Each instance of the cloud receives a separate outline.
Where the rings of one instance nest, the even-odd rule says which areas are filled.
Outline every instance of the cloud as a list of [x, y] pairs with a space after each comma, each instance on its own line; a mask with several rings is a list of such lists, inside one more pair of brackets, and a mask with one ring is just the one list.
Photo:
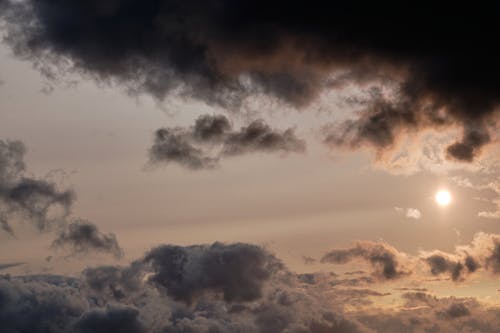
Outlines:
[[[290, 272], [271, 254], [258, 246], [247, 244], [226, 244], [217, 243], [210, 245], [196, 245], [174, 248], [185, 251], [186, 256], [165, 256], [167, 244], [149, 252], [142, 258], [125, 267], [105, 266], [86, 269], [80, 278], [48, 275], [8, 277], [0, 275], [0, 318], [5, 332], [69, 332], [82, 333], [115, 331], [136, 333], [195, 332], [219, 332], [278, 333], [293, 332], [316, 333], [321, 332], [364, 333], [358, 325], [341, 314], [328, 311], [323, 301], [312, 292], [306, 292], [296, 284], [294, 275]], [[184, 292], [198, 294], [189, 305], [184, 297], [178, 298], [178, 293], [163, 292], [176, 289], [185, 282], [197, 290]], [[156, 264], [163, 266], [175, 281], [159, 283]], [[263, 267], [260, 262], [270, 260], [275, 268]], [[284, 274], [272, 274], [268, 271], [281, 270]], [[108, 286], [116, 287], [115, 292], [109, 293]], [[150, 260], [157, 260], [153, 265]]]
[[[431, 16], [427, 4], [415, 4], [410, 12], [402, 5], [369, 5], [360, 9], [358, 5], [317, 2], [308, 5], [260, 1], [219, 1], [217, 7], [191, 0], [182, 3], [151, 1], [114, 1], [107, 6], [96, 0], [82, 2], [68, 1], [29, 0], [22, 2], [3, 2], [2, 16], [6, 24], [6, 42], [18, 57], [31, 61], [48, 77], [56, 79], [66, 72], [76, 72], [87, 78], [124, 87], [131, 93], [148, 93], [161, 100], [172, 95], [186, 96], [233, 109], [240, 108], [247, 98], [266, 95], [298, 108], [308, 107], [325, 92], [350, 86], [377, 87], [380, 92], [372, 94], [362, 103], [358, 118], [339, 124], [334, 131], [328, 131], [326, 140], [330, 145], [354, 148], [369, 146], [380, 152], [391, 148], [403, 135], [431, 128], [460, 127], [463, 136], [445, 150], [449, 158], [463, 162], [473, 161], [492, 140], [500, 97], [496, 85], [500, 70], [497, 60], [499, 51], [494, 45], [497, 14], [495, 6], [433, 6]], [[463, 25], [464, 17], [471, 25]]]
[[80, 296], [76, 288], [69, 279], [63, 278], [50, 280], [41, 278], [13, 279], [0, 277], [0, 317], [2, 324], [2, 330], [5, 332], [31, 332], [35, 333], [42, 332], [53, 332], [60, 333], [65, 332], [65, 327], [69, 321], [76, 320], [85, 309], [87, 305], [86, 300]]
[[350, 262], [357, 259], [368, 261], [374, 270], [373, 275], [382, 280], [391, 280], [399, 278], [411, 273], [403, 268], [405, 264], [405, 259], [403, 254], [398, 252], [395, 248], [383, 243], [377, 243], [365, 241], [360, 241], [350, 248], [332, 250], [324, 255], [320, 261], [324, 263], [343, 264]]
[[428, 265], [432, 274], [437, 276], [445, 273], [450, 274], [452, 281], [459, 281], [464, 279], [464, 274], [471, 273], [475, 272], [479, 267], [479, 263], [473, 257], [469, 256], [462, 258], [458, 258], [455, 256], [451, 256], [446, 254], [439, 251], [435, 251], [435, 252], [425, 257], [424, 260]]
[[261, 247], [245, 244], [237, 244], [225, 245], [221, 243], [215, 243], [209, 246], [199, 246], [183, 247], [167, 245], [153, 249], [145, 257], [144, 261], [152, 265], [153, 273], [148, 280], [162, 288], [173, 298], [190, 303], [197, 297], [209, 291], [221, 293], [224, 299], [229, 302], [244, 302], [256, 300], [261, 297], [264, 284], [275, 273], [281, 268], [281, 263], [273, 256], [265, 252]]
[[[492, 333], [498, 330], [500, 314], [497, 309], [472, 298], [438, 297], [421, 291], [405, 293], [397, 297], [376, 289], [341, 285], [329, 286], [328, 282], [337, 276], [317, 272], [313, 283], [304, 283], [298, 274], [291, 272], [275, 257], [263, 248], [249, 244], [229, 244], [215, 243], [211, 245], [176, 246], [163, 245], [151, 250], [142, 257], [125, 266], [100, 266], [86, 269], [77, 278], [52, 275], [0, 276], [0, 318], [4, 332], [64, 332], [87, 333], [115, 331], [137, 333], [215, 332], [220, 333], [242, 332], [255, 333], [362, 333], [385, 332], [439, 332], [450, 333], [461, 331]], [[379, 307], [375, 300], [390, 296], [394, 306]]]
[[486, 211], [482, 211], [478, 212], [478, 216], [483, 218], [496, 219], [500, 219], [500, 182], [497, 178], [495, 173], [486, 176], [488, 181], [478, 184], [473, 184], [469, 178], [455, 176], [450, 179], [458, 185], [465, 188], [469, 188], [473, 189], [477, 191], [491, 191], [494, 195], [493, 199], [481, 198], [479, 199], [490, 202], [495, 206], [495, 210]]
[[471, 315], [470, 314], [470, 312], [468, 308], [462, 303], [456, 303], [451, 305], [450, 305], [442, 314], [450, 318], [457, 318], [467, 316]]
[[19, 263], [7, 263], [1, 264], [0, 262], [0, 270], [3, 270], [8, 269], [14, 267], [20, 266], [26, 264], [22, 262], [17, 262]]
[[14, 217], [19, 217], [32, 223], [39, 232], [55, 231], [59, 234], [52, 244], [52, 248], [70, 248], [73, 254], [81, 254], [93, 251], [110, 253], [117, 257], [121, 257], [123, 253], [114, 234], [104, 234], [91, 222], [80, 220], [70, 222], [69, 218], [72, 206], [77, 197], [71, 189], [59, 189], [55, 183], [44, 179], [37, 179], [28, 175], [24, 159], [27, 147], [20, 141], [0, 140], [0, 228], [13, 236], [14, 231], [9, 221]]
[[95, 309], [85, 313], [83, 315], [74, 325], [76, 333], [103, 333], [112, 332], [135, 333], [147, 333], [147, 330], [138, 318], [139, 312], [136, 308], [120, 306], [122, 307], [108, 307], [105, 309]]
[[421, 210], [419, 210], [415, 208], [409, 208], [405, 209], [400, 207], [394, 207], [394, 208], [396, 212], [404, 214], [407, 218], [416, 220], [420, 219], [422, 215], [420, 211]]
[[[23, 143], [19, 141], [6, 141], [0, 140], [0, 223], [3, 230], [12, 234], [13, 230], [9, 223], [9, 218], [13, 215], [18, 215], [31, 221], [36, 228], [41, 231], [49, 229], [60, 220], [65, 218], [69, 214], [71, 206], [75, 198], [74, 192], [70, 190], [59, 190], [55, 184], [46, 180], [31, 178], [26, 173], [26, 166], [24, 162], [24, 157], [26, 149]], [[52, 214], [59, 209], [61, 211], [54, 215]]]
[[115, 235], [113, 234], [104, 234], [93, 224], [87, 221], [79, 220], [80, 221], [73, 222], [67, 225], [64, 230], [62, 230], [52, 244], [52, 248], [69, 248], [72, 254], [77, 255], [84, 255], [91, 251], [101, 252], [113, 254], [117, 258], [121, 258], [123, 255], [123, 251], [119, 245]]
[[[72, 205], [75, 199], [75, 193], [70, 190], [59, 190], [55, 184], [46, 180], [34, 179], [26, 175], [24, 156], [26, 149], [23, 143], [19, 141], [0, 141], [0, 224], [3, 230], [11, 234], [15, 233], [8, 221], [13, 215], [17, 215], [33, 223], [38, 231], [49, 231], [55, 229], [59, 232], [58, 238], [53, 243], [53, 248], [63, 247], [72, 249], [73, 253], [87, 253], [92, 250], [111, 253], [118, 257], [122, 256], [122, 251], [117, 242], [116, 238], [113, 234], [103, 235], [93, 223], [81, 221], [68, 223], [67, 219]], [[63, 212], [54, 212], [58, 208]]]
[[[256, 120], [239, 130], [233, 130], [229, 121], [224, 115], [202, 115], [195, 122], [194, 126], [187, 128], [162, 128], [156, 131], [153, 145], [150, 149], [150, 160], [153, 164], [174, 162], [180, 165], [194, 170], [203, 169], [210, 169], [216, 167], [221, 159], [228, 157], [258, 152], [300, 153], [305, 151], [305, 142], [297, 138], [293, 129], [282, 131], [274, 130], [262, 120]], [[215, 149], [219, 150], [214, 154], [210, 155], [209, 151]]]
[[450, 274], [452, 281], [460, 281], [466, 278], [469, 273], [473, 273], [477, 271], [481, 268], [495, 275], [500, 274], [500, 235], [494, 234], [488, 234], [480, 232], [475, 234], [471, 244], [467, 245], [457, 246], [454, 253], [445, 253], [440, 251], [422, 252], [421, 255], [422, 260], [428, 265], [433, 275]]
[[125, 267], [113, 266], [102, 266], [86, 268], [82, 273], [82, 281], [88, 289], [90, 295], [100, 300], [108, 300], [112, 299], [120, 301], [127, 297], [141, 291], [143, 287], [143, 280], [146, 276], [143, 265], [140, 261], [136, 261]]
[[484, 129], [486, 128], [478, 127], [472, 128], [466, 127], [461, 141], [450, 145], [447, 149], [447, 153], [454, 158], [461, 161], [471, 162], [477, 154], [482, 146], [483, 146], [490, 142], [491, 139], [489, 133]]
[[[487, 272], [495, 276], [500, 274], [500, 235], [477, 232], [470, 244], [456, 246], [454, 253], [449, 253], [438, 250], [420, 251], [418, 255], [408, 255], [385, 243], [380, 242], [358, 241], [352, 246], [344, 249], [335, 249], [328, 252], [321, 259], [321, 263], [346, 264], [359, 260], [368, 262], [372, 268], [371, 276], [363, 275], [363, 270], [356, 278], [342, 279], [335, 278], [328, 281], [330, 286], [363, 286], [382, 281], [396, 280], [403, 278], [413, 278], [419, 281], [425, 277], [421, 268], [425, 268], [431, 275], [436, 276], [448, 275], [453, 282], [461, 282], [467, 279], [470, 274], [478, 272]], [[307, 280], [314, 284], [318, 276], [311, 276]], [[346, 275], [353, 275], [350, 271]]]

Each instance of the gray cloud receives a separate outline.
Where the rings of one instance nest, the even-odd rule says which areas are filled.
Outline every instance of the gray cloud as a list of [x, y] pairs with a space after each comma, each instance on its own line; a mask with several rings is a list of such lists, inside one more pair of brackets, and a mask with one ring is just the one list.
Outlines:
[[75, 193], [69, 189], [62, 190], [52, 181], [30, 177], [27, 173], [24, 158], [26, 147], [21, 141], [8, 141], [0, 140], [0, 228], [13, 236], [14, 230], [9, 222], [12, 217], [20, 217], [32, 223], [39, 232], [55, 231], [59, 234], [52, 244], [52, 248], [66, 248], [71, 250], [73, 254], [83, 254], [93, 251], [110, 253], [117, 257], [123, 256], [123, 252], [118, 243], [114, 234], [104, 234], [91, 222], [80, 220], [70, 222], [69, 218], [72, 206], [76, 198]]
[[461, 161], [469, 162], [473, 161], [479, 152], [482, 146], [488, 144], [491, 140], [490, 136], [487, 130], [482, 126], [470, 126], [470, 125], [465, 128], [462, 140], [453, 144], [447, 148], [447, 153], [454, 158]]
[[465, 274], [475, 272], [479, 267], [479, 265], [473, 257], [468, 256], [462, 260], [455, 257], [451, 257], [448, 255], [438, 251], [437, 251], [424, 258], [424, 260], [427, 264], [429, 266], [430, 270], [433, 275], [450, 274], [451, 279], [454, 281], [458, 281], [463, 280]]
[[357, 259], [361, 259], [369, 262], [374, 269], [373, 275], [383, 280], [390, 280], [399, 278], [409, 274], [410, 272], [404, 269], [404, 264], [402, 256], [396, 249], [386, 244], [365, 241], [363, 242], [358, 242], [352, 247], [344, 249], [333, 250], [327, 253], [322, 257], [321, 262], [325, 263], [344, 264]]
[[[231, 109], [240, 108], [248, 97], [266, 95], [298, 108], [310, 105], [319, 99], [323, 92], [352, 85], [394, 87], [394, 97], [381, 93], [368, 98], [357, 119], [341, 125], [333, 132], [328, 133], [328, 144], [355, 148], [366, 144], [378, 150], [386, 149], [399, 140], [400, 134], [447, 126], [457, 126], [463, 128], [463, 137], [447, 148], [450, 158], [465, 162], [479, 155], [483, 146], [490, 142], [490, 136], [500, 100], [496, 85], [500, 70], [497, 60], [500, 49], [491, 43], [496, 37], [497, 8], [493, 5], [483, 6], [432, 6], [432, 16], [426, 3], [415, 4], [410, 12], [404, 5], [372, 5], [361, 8], [356, 4], [315, 2], [311, 4], [257, 1], [220, 1], [216, 7], [191, 0], [180, 3], [169, 1], [117, 1], [105, 6], [101, 1], [4, 1], [2, 15], [6, 25], [6, 42], [18, 57], [33, 62], [40, 71], [54, 80], [69, 71], [97, 81], [124, 87], [133, 94], [148, 93], [161, 100], [173, 95], [187, 96]], [[464, 19], [472, 24], [463, 25]]]
[[429, 266], [430, 270], [433, 275], [449, 274], [453, 281], [459, 281], [465, 279], [467, 275], [483, 269], [490, 272], [495, 275], [500, 274], [500, 236], [496, 234], [488, 234], [480, 232], [475, 235], [470, 245], [457, 246], [455, 253], [445, 253], [440, 251], [424, 252], [421, 255], [422, 260]]
[[111, 233], [107, 234], [102, 233], [95, 225], [87, 221], [81, 220], [68, 224], [58, 235], [52, 244], [52, 248], [69, 248], [72, 254], [77, 255], [86, 254], [91, 251], [101, 252], [113, 254], [117, 258], [121, 258], [123, 255], [123, 251], [119, 245], [115, 235]]
[[141, 322], [138, 317], [139, 313], [137, 309], [130, 307], [118, 306], [111, 307], [111, 306], [104, 309], [94, 309], [83, 314], [81, 318], [74, 324], [75, 332], [80, 333], [106, 333], [110, 332], [131, 333], [147, 333], [148, 331]]
[[[173, 162], [193, 170], [214, 168], [222, 158], [258, 152], [299, 153], [305, 151], [305, 142], [297, 138], [293, 129], [282, 131], [274, 130], [262, 120], [253, 121], [249, 125], [238, 130], [233, 130], [229, 121], [224, 115], [203, 115], [196, 120], [194, 126], [187, 128], [163, 128], [156, 131], [153, 145], [150, 149], [150, 161], [155, 164]], [[209, 150], [218, 150], [210, 156]]]
[[214, 292], [221, 293], [226, 301], [242, 302], [255, 300], [261, 297], [265, 282], [282, 267], [280, 262], [274, 257], [259, 247], [246, 244], [234, 244], [226, 245], [219, 243], [215, 243], [209, 246], [197, 246], [183, 247], [167, 245], [153, 249], [145, 257], [145, 262], [151, 264], [154, 274], [149, 277], [149, 281], [160, 287], [164, 288], [169, 295], [175, 299], [190, 303], [197, 297], [207, 292]]
[[14, 267], [20, 266], [26, 264], [22, 262], [18, 262], [16, 263], [3, 263], [5, 264], [0, 263], [0, 270], [3, 270], [8, 269]]
[[486, 333], [495, 333], [499, 324], [500, 313], [473, 298], [438, 297], [422, 292], [406, 293], [401, 296], [402, 306], [394, 308], [377, 308], [371, 300], [390, 295], [375, 289], [344, 287], [339, 285], [329, 288], [327, 282], [336, 276], [318, 274], [313, 284], [301, 283], [299, 276], [287, 270], [279, 260], [262, 248], [248, 244], [216, 244], [210, 245], [177, 246], [165, 245], [152, 250], [142, 258], [126, 266], [103, 266], [85, 269], [80, 278], [49, 275], [27, 276], [0, 276], [0, 317], [3, 332], [55, 332], [91, 333], [116, 331], [135, 333], [325, 333], [420, 332], [454, 333], [463, 330]]
[[455, 303], [451, 305], [443, 312], [439, 313], [440, 314], [446, 316], [450, 318], [457, 318], [466, 316], [470, 316], [470, 312], [466, 305], [462, 303]]
[[[27, 175], [24, 160], [26, 149], [23, 143], [19, 141], [0, 141], [0, 223], [3, 230], [13, 234], [12, 226], [8, 223], [10, 217], [16, 214], [31, 221], [38, 230], [43, 231], [49, 229], [67, 216], [70, 212], [71, 206], [75, 198], [74, 192], [70, 190], [59, 190], [55, 184], [46, 180], [32, 178]], [[52, 216], [52, 211], [58, 209], [62, 211]]]

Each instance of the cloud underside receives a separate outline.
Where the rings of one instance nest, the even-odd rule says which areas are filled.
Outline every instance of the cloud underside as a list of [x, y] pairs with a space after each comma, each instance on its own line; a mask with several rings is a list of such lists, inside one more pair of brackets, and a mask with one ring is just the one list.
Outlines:
[[[128, 266], [101, 266], [85, 269], [78, 278], [48, 275], [42, 276], [0, 276], [0, 317], [4, 332], [80, 332], [181, 333], [351, 333], [420, 331], [449, 333], [465, 330], [492, 333], [498, 329], [500, 315], [499, 310], [485, 305], [473, 298], [436, 297], [421, 289], [400, 288], [399, 307], [382, 309], [374, 306], [374, 301], [392, 294], [371, 289], [373, 284], [351, 285], [339, 283], [341, 276], [312, 273], [310, 278], [290, 272], [281, 261], [262, 247], [240, 243], [227, 244], [215, 243], [210, 245], [177, 246], [165, 245], [154, 248]], [[371, 244], [368, 251], [370, 257], [385, 251]], [[365, 274], [361, 271], [354, 274], [359, 278]]]
[[194, 1], [120, 0], [104, 4], [100, 1], [29, 0], [21, 2], [2, 1], [2, 16], [6, 24], [6, 41], [20, 58], [31, 61], [47, 76], [54, 79], [68, 71], [77, 72], [88, 78], [125, 87], [130, 93], [148, 93], [161, 100], [176, 93], [234, 110], [239, 109], [248, 97], [266, 95], [298, 108], [304, 108], [319, 100], [320, 94], [349, 86], [376, 87], [365, 101], [353, 99], [359, 108], [358, 117], [329, 129], [325, 132], [327, 145], [356, 149], [367, 145], [381, 152], [395, 145], [402, 134], [414, 133], [431, 128], [462, 127], [462, 137], [445, 149], [448, 157], [465, 163], [474, 160], [492, 139], [498, 117], [497, 109], [500, 99], [496, 82], [500, 75], [499, 48], [495, 43], [498, 17], [497, 5], [471, 6], [460, 5], [448, 6], [414, 4], [410, 10], [403, 4], [386, 6], [377, 4], [359, 6], [353, 3], [329, 3], [317, 1], [305, 4], [280, 1], [218, 1], [216, 5]]
[[221, 159], [252, 153], [278, 153], [282, 154], [295, 153], [303, 153], [306, 148], [305, 142], [297, 137], [293, 129], [281, 131], [273, 129], [262, 120], [256, 120], [238, 130], [234, 130], [229, 120], [224, 115], [203, 115], [196, 120], [194, 125], [188, 128], [161, 128], [156, 131], [153, 145], [150, 149], [150, 160], [152, 164], [167, 163], [176, 163], [184, 167], [195, 170], [202, 169], [210, 169], [216, 167]]

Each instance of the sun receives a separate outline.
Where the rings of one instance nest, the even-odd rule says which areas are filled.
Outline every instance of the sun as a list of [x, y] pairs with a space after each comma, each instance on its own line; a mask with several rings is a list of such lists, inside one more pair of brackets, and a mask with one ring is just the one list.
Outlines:
[[449, 191], [447, 190], [439, 190], [435, 195], [435, 200], [438, 205], [443, 206], [447, 206], [451, 203], [452, 197]]

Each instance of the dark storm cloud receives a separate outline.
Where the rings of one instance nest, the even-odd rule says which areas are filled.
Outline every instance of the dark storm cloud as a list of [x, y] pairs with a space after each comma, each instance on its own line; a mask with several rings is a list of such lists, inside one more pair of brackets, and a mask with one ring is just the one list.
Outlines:
[[69, 280], [63, 279], [57, 279], [58, 281], [40, 278], [32, 278], [24, 281], [18, 279], [12, 280], [4, 277], [0, 277], [0, 319], [2, 332], [10, 333], [19, 332], [31, 332], [36, 333], [49, 332], [60, 333], [67, 332], [69, 327], [69, 322], [76, 320], [85, 309], [86, 305], [85, 300], [81, 298], [76, 288]]
[[[49, 181], [41, 179], [36, 179], [28, 176], [25, 169], [24, 156], [26, 149], [23, 143], [19, 141], [0, 141], [0, 223], [3, 230], [12, 233], [13, 231], [8, 221], [9, 217], [15, 215], [19, 215], [29, 220], [41, 231], [47, 230], [69, 214], [71, 206], [75, 198], [73, 191], [69, 190], [61, 190], [53, 183]], [[51, 217], [51, 210], [61, 210], [55, 215]]]
[[[152, 163], [165, 163], [174, 162], [180, 165], [194, 170], [215, 168], [222, 158], [256, 152], [298, 153], [306, 151], [305, 142], [297, 137], [293, 129], [288, 129], [284, 131], [280, 131], [273, 129], [262, 120], [253, 121], [249, 125], [238, 130], [233, 130], [229, 121], [224, 115], [203, 115], [196, 120], [194, 126], [187, 128], [163, 128], [156, 131], [153, 145], [150, 149], [150, 159]], [[212, 150], [218, 151], [210, 154]]]
[[75, 255], [81, 255], [86, 254], [92, 251], [108, 253], [112, 254], [117, 258], [121, 258], [123, 255], [123, 251], [119, 245], [115, 235], [111, 233], [107, 234], [102, 233], [95, 225], [87, 221], [80, 220], [69, 224], [61, 231], [53, 242], [51, 247], [58, 248], [66, 248], [70, 249], [71, 253]]
[[404, 264], [405, 264], [401, 255], [397, 250], [387, 244], [370, 242], [364, 241], [366, 242], [357, 242], [355, 246], [349, 248], [332, 250], [322, 257], [321, 262], [325, 263], [344, 264], [360, 258], [370, 263], [374, 269], [374, 275], [378, 278], [385, 280], [397, 279], [410, 273], [403, 268]]
[[92, 310], [84, 314], [75, 324], [75, 333], [106, 333], [110, 332], [131, 333], [147, 333], [147, 330], [138, 318], [139, 312], [137, 309], [123, 306], [118, 307], [109, 307], [103, 310], [99, 309]]
[[497, 39], [499, 12], [496, 4], [455, 5], [449, 6], [423, 3], [393, 4], [313, 1], [306, 4], [286, 1], [201, 1], [117, 0], [105, 4], [101, 1], [28, 0], [9, 5], [3, 12], [7, 34], [5, 40], [19, 57], [30, 61], [52, 79], [62, 72], [73, 71], [102, 82], [121, 85], [134, 93], [149, 93], [161, 100], [174, 93], [233, 108], [239, 107], [246, 97], [267, 94], [296, 107], [307, 106], [323, 92], [353, 84], [368, 86], [373, 84], [394, 88], [394, 97], [383, 93], [368, 98], [359, 118], [342, 125], [327, 135], [329, 144], [353, 147], [367, 144], [379, 150], [389, 148], [405, 132], [450, 125], [463, 127], [463, 139], [446, 149], [449, 156], [460, 161], [471, 161], [490, 140], [492, 122], [497, 118], [496, 109], [500, 103], [497, 82], [500, 72], [499, 57], [500, 49], [493, 41]]
[[219, 243], [210, 245], [183, 247], [166, 245], [151, 250], [145, 257], [145, 262], [151, 264], [154, 274], [149, 277], [149, 281], [160, 287], [164, 288], [172, 298], [190, 303], [197, 297], [207, 292], [214, 292], [221, 293], [224, 299], [229, 302], [243, 302], [256, 300], [261, 297], [263, 288], [266, 281], [281, 268], [281, 263], [273, 256], [258, 246], [246, 244], [233, 244], [227, 245]]

